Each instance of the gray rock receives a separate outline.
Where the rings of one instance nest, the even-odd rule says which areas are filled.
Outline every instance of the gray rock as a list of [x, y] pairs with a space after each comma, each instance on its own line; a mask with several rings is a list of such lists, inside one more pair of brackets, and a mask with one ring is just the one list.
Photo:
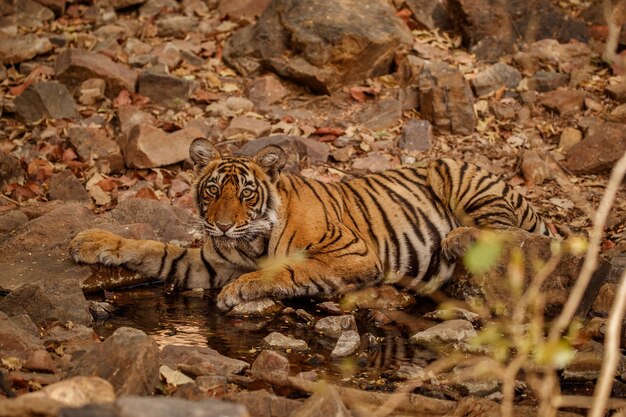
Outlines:
[[515, 68], [503, 63], [497, 63], [493, 65], [477, 74], [475, 78], [472, 80], [471, 84], [476, 96], [484, 96], [496, 91], [502, 87], [505, 86], [510, 89], [516, 88], [522, 79], [520, 72]]
[[327, 93], [346, 84], [389, 72], [396, 51], [401, 45], [411, 45], [411, 34], [405, 24], [395, 16], [394, 11], [387, 3], [380, 1], [371, 2], [366, 8], [357, 0], [343, 0], [330, 3], [322, 0], [316, 0], [303, 3], [291, 0], [273, 0], [254, 26], [245, 27], [230, 37], [224, 48], [224, 60], [244, 75], [259, 69], [261, 65], [271, 68], [280, 75], [292, 79], [320, 93]]
[[555, 39], [543, 39], [526, 45], [523, 51], [516, 53], [513, 57], [517, 65], [521, 67], [523, 72], [533, 74], [542, 68], [549, 67], [556, 68], [559, 72], [569, 74], [574, 70], [584, 68], [589, 62], [593, 53], [590, 47], [586, 43], [580, 42], [570, 42], [560, 43]]
[[128, 327], [120, 327], [101, 344], [87, 352], [72, 363], [68, 376], [82, 375], [87, 376], [93, 375], [98, 376], [110, 382], [113, 386], [117, 395], [148, 395], [153, 393], [159, 378], [159, 351], [156, 342], [142, 331]]
[[419, 98], [421, 114], [426, 118], [437, 128], [455, 134], [469, 134], [473, 132], [477, 123], [473, 106], [474, 98], [468, 83], [460, 70], [443, 62], [433, 62], [425, 66], [419, 76]]
[[94, 53], [79, 49], [70, 49], [68, 48], [57, 56], [55, 63], [56, 78], [71, 88], [76, 88], [83, 82], [89, 79], [96, 78], [104, 79], [106, 83], [106, 95], [110, 98], [115, 98], [123, 89], [134, 93], [137, 79], [137, 74], [126, 66], [122, 64], [116, 63], [106, 56], [98, 53]]
[[41, 81], [28, 86], [14, 101], [16, 111], [26, 122], [31, 123], [44, 118], [60, 119], [65, 118], [73, 119], [78, 117], [75, 107], [75, 103], [70, 93], [64, 85], [55, 81]]
[[434, 326], [424, 331], [415, 334], [409, 338], [410, 343], [436, 349], [443, 345], [464, 344], [470, 339], [478, 335], [471, 323], [465, 320], [450, 320]]
[[357, 331], [357, 326], [356, 321], [353, 315], [344, 315], [340, 316], [331, 316], [320, 319], [315, 326], [315, 331], [321, 333], [325, 336], [337, 339], [345, 331], [352, 330]]
[[626, 150], [626, 135], [624, 135], [626, 124], [614, 123], [609, 122], [604, 124], [601, 128], [589, 133], [586, 138], [574, 145], [568, 150], [565, 165], [573, 174], [591, 174], [609, 171]]
[[290, 417], [326, 417], [330, 416], [337, 417], [350, 417], [354, 415], [348, 410], [343, 401], [336, 388], [328, 384], [323, 390], [315, 391], [298, 409], [294, 410]]
[[93, 105], [104, 98], [106, 86], [105, 80], [98, 78], [93, 78], [85, 81], [81, 84], [79, 92], [79, 102], [84, 105]]
[[598, 314], [606, 317], [610, 313], [615, 297], [618, 285], [619, 284], [613, 283], [604, 283], [601, 287], [597, 296], [591, 307], [594, 312]]
[[100, 172], [106, 173], [111, 172], [120, 173], [124, 168], [124, 160], [119, 145], [113, 138], [109, 137], [106, 129], [100, 128], [76, 126], [72, 126], [67, 130], [70, 141], [76, 150], [78, 155], [85, 161], [96, 160], [96, 165], [100, 168]]
[[585, 95], [583, 92], [575, 90], [566, 90], [560, 89], [545, 93], [538, 103], [547, 109], [556, 113], [562, 116], [574, 113], [579, 111], [582, 109]]
[[188, 16], [173, 15], [169, 15], [159, 18], [156, 22], [158, 33], [159, 36], [168, 37], [170, 36], [180, 38], [184, 38], [188, 33], [196, 31], [198, 26], [198, 21], [196, 18]]
[[142, 5], [139, 10], [140, 17], [149, 17], [151, 18], [157, 15], [165, 8], [169, 9], [173, 11], [178, 11], [180, 8], [180, 4], [175, 0], [147, 0]]
[[83, 294], [78, 282], [66, 280], [58, 282], [47, 280], [42, 282], [25, 284], [15, 289], [0, 301], [0, 310], [10, 315], [28, 314], [36, 324], [43, 325], [57, 320], [64, 323], [70, 321], [75, 323], [88, 325], [92, 323], [92, 318], [89, 312], [89, 305]]
[[432, 132], [432, 125], [427, 120], [408, 120], [405, 125], [402, 133], [398, 141], [398, 145], [401, 149], [411, 151], [426, 151], [430, 149], [432, 142], [433, 133]]
[[68, 169], [65, 170], [53, 175], [50, 180], [50, 186], [48, 191], [49, 199], [67, 201], [78, 201], [87, 202], [91, 201], [88, 193], [75, 175]]
[[262, 299], [242, 302], [233, 307], [227, 314], [231, 316], [248, 317], [259, 317], [270, 316], [275, 314], [282, 310], [282, 304], [274, 300], [267, 298]]
[[0, 44], [0, 62], [14, 65], [31, 59], [38, 55], [45, 54], [51, 51], [53, 47], [49, 39], [44, 37], [40, 37], [34, 34], [27, 34], [8, 38], [3, 38]]
[[391, 163], [387, 157], [379, 153], [375, 152], [372, 152], [365, 157], [354, 159], [352, 166], [352, 169], [358, 172], [363, 173], [373, 173], [382, 172], [391, 168], [392, 167]]
[[452, 370], [452, 375], [451, 379], [455, 388], [460, 391], [462, 395], [468, 395], [484, 397], [499, 391], [501, 381], [497, 372], [499, 364], [491, 358], [483, 358], [473, 364], [462, 364], [455, 366]]
[[38, 329], [26, 314], [21, 316], [15, 316], [3, 319], [0, 319], [0, 355], [5, 358], [11, 357], [15, 357], [25, 362], [31, 357], [34, 352], [45, 351], [45, 347], [42, 341], [38, 337]]
[[524, 149], [523, 154], [521, 167], [524, 178], [529, 184], [536, 185], [540, 185], [552, 177], [552, 173], [548, 163], [540, 156], [538, 152]]
[[248, 97], [254, 104], [258, 111], [262, 112], [266, 111], [270, 105], [278, 102], [284, 98], [288, 94], [288, 90], [283, 85], [278, 77], [273, 74], [268, 74], [252, 79], [246, 86]]
[[267, 336], [263, 339], [263, 343], [267, 348], [272, 349], [288, 350], [299, 351], [305, 351], [309, 349], [308, 345], [304, 340], [296, 339], [286, 336], [281, 333], [277, 332], [273, 332]]
[[352, 355], [359, 348], [361, 340], [359, 335], [357, 331], [353, 330], [346, 330], [341, 333], [333, 350], [331, 353], [331, 358], [335, 359], [342, 358]]
[[78, 376], [48, 385], [38, 391], [25, 394], [23, 399], [34, 400], [40, 398], [48, 399], [62, 403], [66, 407], [80, 407], [88, 404], [109, 403], [115, 401], [115, 395], [113, 387], [108, 381], [98, 377], [88, 377]]
[[568, 74], [542, 70], [535, 72], [533, 77], [528, 80], [528, 89], [540, 92], [545, 92], [554, 90], [567, 84], [569, 80]]
[[249, 135], [255, 137], [260, 137], [266, 135], [270, 132], [271, 125], [269, 121], [247, 116], [238, 116], [233, 118], [223, 133], [226, 138], [232, 137], [238, 135]]
[[168, 107], [181, 107], [189, 98], [193, 90], [194, 86], [193, 82], [173, 75], [148, 70], [141, 73], [138, 79], [138, 93], [150, 98], [154, 103]]
[[218, 10], [222, 19], [228, 17], [229, 20], [244, 23], [252, 23], [256, 18], [262, 14], [269, 4], [271, 0], [220, 0], [218, 4]]
[[228, 108], [235, 112], [248, 112], [254, 110], [254, 104], [251, 100], [241, 97], [231, 96], [226, 99], [226, 104]]
[[358, 120], [365, 127], [375, 131], [389, 128], [396, 124], [401, 119], [402, 113], [402, 103], [398, 100], [393, 98], [389, 98], [375, 103], [370, 107], [363, 110], [359, 113]]
[[448, 31], [454, 29], [454, 24], [450, 17], [447, 8], [447, 2], [444, 0], [407, 0], [406, 4], [413, 14], [413, 16], [418, 23], [429, 30], [438, 29], [445, 31]]
[[119, 416], [148, 417], [185, 417], [189, 416], [198, 417], [248, 417], [249, 415], [245, 407], [241, 405], [215, 399], [209, 399], [201, 401], [189, 401], [175, 398], [153, 397], [125, 397], [117, 400], [116, 407], [119, 411]]
[[87, 326], [73, 323], [68, 325], [57, 323], [56, 325], [46, 328], [43, 337], [43, 342], [48, 349], [53, 349], [63, 353], [63, 355], [73, 355], [78, 352], [90, 350], [94, 345], [102, 343], [99, 337], [92, 328]]
[[252, 372], [264, 373], [268, 372], [279, 373], [286, 375], [289, 373], [290, 367], [288, 359], [278, 353], [271, 350], [263, 350], [254, 361], [251, 367]]
[[178, 369], [196, 375], [226, 375], [240, 373], [245, 369], [249, 368], [249, 364], [243, 361], [224, 356], [215, 350], [208, 347], [171, 345], [166, 345], [162, 350], [160, 354], [161, 363], [174, 369]]

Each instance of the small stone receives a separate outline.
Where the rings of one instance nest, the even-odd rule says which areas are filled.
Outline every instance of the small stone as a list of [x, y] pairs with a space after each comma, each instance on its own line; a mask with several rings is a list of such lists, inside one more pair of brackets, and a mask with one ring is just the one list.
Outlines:
[[113, 61], [108, 57], [102, 54], [94, 53], [79, 49], [72, 49], [68, 48], [57, 56], [55, 63], [55, 71], [58, 79], [69, 87], [73, 88], [77, 87], [83, 82], [92, 78], [100, 78], [105, 80], [107, 86], [106, 93], [109, 98], [115, 98], [123, 90], [134, 92], [137, 79], [137, 74], [126, 66]]
[[432, 142], [433, 133], [432, 132], [432, 125], [427, 120], [410, 120], [405, 124], [403, 132], [398, 142], [398, 146], [402, 149], [410, 151], [426, 151], [430, 149]]
[[44, 118], [61, 119], [66, 118], [73, 119], [78, 117], [75, 107], [75, 103], [70, 93], [64, 85], [55, 81], [41, 81], [33, 84], [27, 87], [14, 101], [16, 111], [26, 122], [31, 123]]
[[470, 82], [477, 97], [485, 96], [494, 92], [504, 86], [510, 89], [516, 89], [522, 78], [520, 72], [515, 68], [503, 63], [497, 63], [475, 75], [477, 76]]
[[248, 112], [254, 110], [254, 104], [251, 100], [241, 97], [232, 96], [227, 98], [226, 103], [229, 109], [235, 112]]
[[392, 310], [403, 309], [415, 303], [415, 297], [407, 292], [400, 291], [391, 285], [374, 286], [366, 287], [360, 290], [352, 291], [345, 295], [341, 304], [349, 309], [356, 307], [360, 309], [371, 309]]
[[611, 310], [615, 297], [617, 289], [617, 284], [611, 283], [605, 283], [601, 287], [597, 296], [591, 307], [594, 312], [607, 317]]
[[105, 80], [97, 78], [85, 80], [81, 85], [79, 91], [79, 102], [84, 105], [93, 105], [104, 98], [106, 84]]
[[341, 316], [336, 316], [324, 317], [317, 322], [315, 326], [315, 331], [321, 333], [325, 336], [336, 339], [345, 331], [352, 330], [356, 331], [357, 327], [355, 317], [352, 315], [343, 315]]
[[53, 175], [50, 180], [50, 186], [48, 192], [50, 199], [54, 200], [71, 201], [78, 201], [89, 202], [90, 200], [88, 193], [75, 175], [68, 169], [65, 170]]
[[167, 344], [161, 351], [160, 356], [160, 363], [168, 366], [173, 369], [176, 369], [196, 375], [219, 375], [226, 376], [230, 374], [238, 374], [251, 366], [243, 361], [227, 357], [221, 354], [215, 350], [205, 346], [194, 346], [172, 345]]
[[166, 383], [170, 385], [177, 386], [194, 382], [191, 378], [179, 371], [174, 370], [169, 367], [163, 364], [159, 369], [159, 373], [161, 377]]
[[149, 70], [142, 72], [138, 79], [138, 93], [150, 98], [154, 103], [168, 107], [179, 107], [189, 99], [193, 89], [193, 83], [185, 79], [170, 75]]
[[331, 301], [326, 301], [316, 305], [316, 307], [320, 309], [322, 311], [330, 314], [339, 315], [343, 315], [344, 313], [339, 304], [335, 302]]
[[590, 97], [585, 97], [584, 102], [585, 108], [595, 113], [599, 113], [603, 111], [605, 109], [604, 108], [601, 103], [595, 100]]
[[13, 65], [32, 59], [36, 56], [50, 52], [52, 50], [53, 46], [49, 39], [45, 37], [40, 37], [34, 34], [26, 34], [15, 37], [1, 38], [0, 45], [0, 62]]
[[29, 221], [28, 216], [20, 211], [16, 210], [12, 210], [0, 216], [0, 235], [4, 234], [8, 234], [25, 224]]
[[331, 155], [334, 160], [338, 162], [346, 162], [350, 161], [355, 152], [355, 149], [351, 146], [341, 148], [333, 150], [331, 154]]
[[562, 116], [574, 113], [581, 110], [583, 106], [584, 96], [584, 92], [573, 90], [564, 90], [560, 89], [545, 93], [538, 103], [547, 109], [556, 113]]
[[622, 81], [614, 84], [608, 84], [605, 88], [605, 94], [610, 98], [617, 101], [622, 103], [626, 102], [626, 81]]
[[131, 168], [151, 168], [169, 165], [183, 161], [189, 158], [189, 148], [193, 140], [204, 135], [199, 129], [187, 127], [173, 133], [169, 133], [150, 125], [140, 124], [134, 126], [127, 135], [127, 138], [122, 139], [120, 144], [126, 165]]
[[522, 172], [527, 183], [533, 185], [540, 185], [548, 179], [552, 177], [551, 171], [547, 162], [542, 159], [537, 152], [525, 150], [523, 154], [522, 163]]
[[319, 377], [318, 374], [315, 370], [310, 370], [312, 371], [306, 371], [300, 372], [296, 374], [296, 378], [300, 378], [303, 379], [310, 381], [317, 381]]
[[257, 357], [252, 364], [251, 369], [252, 373], [257, 372], [261, 373], [270, 372], [288, 375], [290, 369], [290, 365], [288, 359], [278, 353], [271, 350], [263, 350]]
[[497, 371], [499, 365], [495, 360], [488, 358], [482, 358], [474, 363], [466, 364], [462, 364], [455, 366], [452, 370], [452, 375], [451, 379], [455, 388], [459, 389], [463, 395], [470, 395], [484, 397], [498, 391], [500, 387], [500, 378]]
[[230, 125], [223, 131], [224, 137], [229, 138], [238, 135], [246, 134], [255, 137], [262, 137], [270, 132], [271, 125], [268, 121], [246, 116], [237, 116], [231, 120]]
[[[278, 77], [272, 74], [268, 74], [263, 76], [255, 78], [246, 85], [248, 97], [259, 111], [265, 111], [272, 104], [278, 102], [288, 94], [288, 90], [283, 85]], [[227, 3], [231, 3], [233, 0], [228, 0]]]
[[370, 153], [369, 155], [363, 158], [359, 158], [355, 159], [352, 165], [352, 169], [356, 171], [371, 173], [381, 172], [389, 169], [392, 167], [391, 163], [385, 156], [378, 153]]
[[308, 345], [305, 341], [286, 336], [278, 332], [273, 332], [267, 336], [263, 339], [263, 343], [267, 348], [272, 349], [288, 350], [289, 349], [295, 351], [305, 351], [309, 349]]
[[409, 342], [413, 344], [421, 345], [432, 349], [436, 349], [444, 345], [453, 345], [464, 344], [470, 339], [478, 335], [471, 323], [465, 320], [450, 320], [434, 326], [424, 331], [417, 333], [410, 337]]
[[566, 74], [556, 72], [540, 70], [536, 72], [534, 76], [528, 80], [528, 88], [535, 91], [540, 92], [546, 92], [554, 90], [567, 84], [569, 80], [569, 76]]
[[620, 123], [626, 123], [626, 104], [621, 104], [612, 110], [609, 115], [608, 118], [609, 121]]
[[113, 9], [118, 10], [142, 4], [147, 0], [108, 0], [108, 3]]
[[626, 124], [608, 122], [600, 125], [592, 131], [590, 127], [589, 133], [583, 140], [571, 147], [568, 151], [565, 165], [573, 174], [591, 174], [598, 173], [610, 170], [621, 156], [626, 152], [626, 135], [623, 134], [626, 130]]
[[336, 345], [331, 353], [331, 358], [335, 359], [339, 358], [343, 358], [348, 356], [354, 353], [359, 348], [360, 344], [360, 336], [357, 331], [353, 330], [347, 330], [342, 332], [337, 341]]
[[[568, 365], [563, 369], [562, 378], [566, 381], [593, 381], [599, 378], [604, 360], [604, 347], [600, 343], [593, 341], [589, 341], [582, 346]], [[615, 371], [615, 377], [626, 371], [626, 361], [623, 355], [619, 354], [619, 358], [617, 367]]]
[[0, 190], [9, 184], [23, 181], [26, 172], [22, 169], [20, 161], [15, 157], [0, 150]]
[[161, 63], [167, 66], [171, 70], [175, 69], [182, 61], [182, 52], [173, 42], [169, 42], [156, 46], [152, 51], [152, 55], [156, 57], [157, 62]]
[[583, 137], [582, 132], [575, 128], [567, 127], [562, 130], [559, 142], [559, 147], [564, 154], [567, 154], [570, 149], [575, 145], [581, 141]]
[[262, 317], [271, 316], [282, 310], [282, 305], [277, 301], [267, 298], [242, 302], [233, 307], [228, 313], [228, 315], [233, 316]]
[[431, 320], [446, 321], [455, 319], [459, 319], [466, 320], [474, 324], [479, 324], [482, 320], [480, 315], [478, 314], [459, 307], [448, 307], [450, 308], [441, 309], [426, 313], [423, 318]]
[[512, 120], [516, 120], [518, 110], [522, 107], [516, 101], [512, 100], [503, 100], [498, 102], [490, 104], [490, 107], [497, 120], [505, 121]]
[[171, 37], [184, 38], [187, 34], [196, 30], [198, 26], [198, 19], [189, 16], [171, 15], [169, 16], [161, 17], [156, 22], [158, 33], [159, 36], [166, 37]]
[[94, 127], [72, 126], [68, 130], [68, 136], [78, 155], [85, 161], [96, 160], [101, 172], [118, 172], [122, 171], [124, 167], [124, 163], [121, 151], [117, 142], [109, 137], [105, 129]]
[[156, 125], [156, 118], [149, 113], [143, 111], [138, 107], [131, 105], [122, 105], [117, 110], [117, 114], [123, 135], [127, 135], [134, 126], [141, 124], [152, 125]]

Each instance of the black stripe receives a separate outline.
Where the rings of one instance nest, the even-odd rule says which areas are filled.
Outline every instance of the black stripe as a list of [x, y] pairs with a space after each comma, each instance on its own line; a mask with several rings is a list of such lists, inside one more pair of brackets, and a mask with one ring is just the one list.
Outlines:
[[162, 255], [160, 262], [159, 271], [158, 269], [157, 277], [161, 277], [161, 275], [163, 272], [165, 266], [165, 262], [168, 255], [168, 249], [167, 245], [165, 245], [163, 254]]
[[179, 256], [172, 260], [169, 271], [167, 274], [167, 278], [169, 281], [169, 279], [172, 274], [172, 273], [176, 274], [178, 264], [181, 259], [186, 256], [187, 252], [187, 249], [184, 249], [182, 253]]
[[215, 270], [210, 263], [206, 258], [204, 252], [204, 246], [200, 251], [202, 261], [207, 271], [209, 278], [209, 288], [214, 288], [215, 283], [214, 281], [216, 277], [216, 273]]

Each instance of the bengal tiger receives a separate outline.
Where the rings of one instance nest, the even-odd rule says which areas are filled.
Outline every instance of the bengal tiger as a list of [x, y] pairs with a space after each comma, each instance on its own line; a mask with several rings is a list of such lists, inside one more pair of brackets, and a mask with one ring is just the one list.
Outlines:
[[342, 182], [328, 183], [281, 172], [286, 162], [286, 155], [282, 148], [270, 144], [252, 157], [222, 155], [209, 140], [198, 138], [190, 145], [190, 155], [199, 173], [194, 187], [199, 216], [207, 241], [199, 248], [186, 248], [156, 241], [126, 239], [105, 231], [94, 229], [80, 232], [70, 243], [70, 253], [77, 262], [121, 266], [148, 276], [163, 279], [168, 290], [198, 288], [223, 288], [216, 299], [219, 308], [228, 309], [242, 302], [264, 298], [283, 299], [292, 297], [339, 293], [355, 288], [409, 276], [414, 287], [423, 282], [433, 290], [451, 275], [457, 255], [454, 246], [446, 238], [450, 231], [461, 226], [484, 228], [517, 227], [528, 231], [551, 235], [545, 223], [522, 195], [496, 176], [474, 165], [449, 159], [441, 159], [422, 166], [409, 166], [354, 178]]

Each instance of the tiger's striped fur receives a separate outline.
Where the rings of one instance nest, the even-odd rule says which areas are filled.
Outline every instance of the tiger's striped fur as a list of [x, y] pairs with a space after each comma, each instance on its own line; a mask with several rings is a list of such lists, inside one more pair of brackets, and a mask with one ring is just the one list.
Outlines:
[[[486, 228], [517, 227], [528, 231], [551, 235], [545, 223], [522, 196], [499, 178], [478, 167], [449, 159], [438, 160], [421, 167], [405, 167], [336, 183], [325, 183], [295, 175], [280, 174], [286, 158], [281, 148], [273, 146], [266, 147], [254, 157], [222, 156], [208, 140], [198, 139], [191, 146], [190, 153], [201, 172], [195, 187], [198, 210], [208, 237], [203, 247], [187, 249], [154, 241], [129, 240], [100, 230], [84, 230], [71, 242], [71, 253], [77, 262], [121, 265], [146, 275], [164, 279], [171, 289], [224, 287], [218, 297], [218, 305], [225, 310], [243, 301], [269, 297], [277, 299], [322, 293], [336, 293], [386, 280], [394, 282], [405, 276], [411, 277], [414, 287], [427, 282], [426, 289], [434, 289], [452, 274], [455, 251], [446, 247], [446, 237], [451, 230], [461, 226]], [[262, 258], [271, 259], [267, 267], [260, 266]]]

